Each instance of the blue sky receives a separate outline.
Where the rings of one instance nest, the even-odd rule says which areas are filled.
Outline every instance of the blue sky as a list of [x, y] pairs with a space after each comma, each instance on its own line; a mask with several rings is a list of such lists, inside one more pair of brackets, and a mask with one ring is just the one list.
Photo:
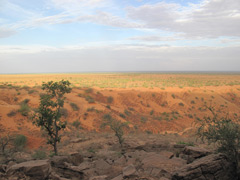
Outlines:
[[32, 1], [26, 0], [0, 0], [0, 73], [35, 73], [58, 72], [81, 72], [104, 71], [224, 71], [240, 71], [240, 30], [240, 1], [232, 0], [123, 0], [37, 0]]

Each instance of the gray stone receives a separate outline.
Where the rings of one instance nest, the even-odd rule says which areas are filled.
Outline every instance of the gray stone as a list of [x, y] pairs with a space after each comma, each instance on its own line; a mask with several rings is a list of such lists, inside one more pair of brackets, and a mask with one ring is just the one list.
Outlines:
[[12, 175], [15, 173], [19, 172], [23, 172], [25, 175], [30, 177], [30, 179], [36, 180], [40, 180], [45, 179], [49, 176], [51, 168], [50, 164], [48, 160], [37, 160], [33, 161], [29, 161], [18, 164], [11, 166], [8, 170], [7, 168], [7, 173], [8, 175]]
[[132, 164], [130, 165], [126, 166], [128, 167], [123, 168], [123, 177], [127, 177], [136, 175], [136, 169], [134, 165]]

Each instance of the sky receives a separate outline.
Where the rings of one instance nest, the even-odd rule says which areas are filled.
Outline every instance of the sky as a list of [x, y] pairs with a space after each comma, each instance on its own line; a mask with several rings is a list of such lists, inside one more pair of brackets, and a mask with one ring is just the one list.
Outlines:
[[240, 71], [240, 0], [234, 0], [119, 0], [15, 0], [0, 0], [0, 74], [15, 73], [52, 73], [85, 72], [144, 71]]

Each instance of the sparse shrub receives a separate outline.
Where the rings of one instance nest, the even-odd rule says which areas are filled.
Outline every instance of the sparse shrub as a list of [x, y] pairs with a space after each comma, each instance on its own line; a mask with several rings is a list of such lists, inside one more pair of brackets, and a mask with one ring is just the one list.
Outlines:
[[14, 100], [15, 102], [18, 101], [18, 97], [14, 97]]
[[207, 140], [209, 144], [214, 143], [217, 147], [217, 151], [223, 153], [227, 155], [231, 161], [235, 162], [237, 168], [238, 166], [238, 160], [239, 154], [238, 154], [240, 147], [240, 126], [239, 124], [240, 118], [235, 116], [233, 119], [234, 120], [230, 119], [228, 115], [220, 115], [220, 113], [217, 113], [216, 109], [214, 107], [205, 105], [207, 106], [204, 107], [209, 111], [210, 111], [211, 115], [204, 116], [202, 119], [198, 118], [195, 122], [197, 127], [197, 134], [203, 141]]
[[25, 135], [20, 134], [16, 135], [16, 136], [14, 140], [14, 145], [17, 150], [22, 150], [26, 145], [27, 141], [27, 137]]
[[150, 130], [149, 130], [144, 131], [148, 134], [152, 134], [154, 133]]
[[128, 116], [132, 115], [131, 114], [131, 112], [126, 109], [125, 108], [124, 113]]
[[20, 95], [22, 93], [18, 92], [17, 95]]
[[113, 101], [113, 97], [111, 96], [110, 95], [107, 99], [108, 104], [109, 103], [112, 103]]
[[153, 115], [154, 114], [154, 110], [151, 110], [150, 113], [150, 115]]
[[96, 101], [90, 96], [85, 97], [85, 100], [89, 102], [87, 103], [94, 103]]
[[137, 95], [140, 99], [141, 95], [140, 94]]
[[19, 104], [29, 104], [27, 103], [31, 100], [29, 99], [25, 99]]
[[154, 93], [152, 93], [152, 97], [155, 97], [157, 95]]
[[127, 117], [122, 113], [120, 113], [119, 116], [125, 119]]
[[77, 120], [73, 122], [72, 125], [76, 128], [78, 129], [80, 127], [81, 123], [79, 120]]
[[171, 95], [174, 100], [176, 98], [175, 95], [175, 94], [173, 94]]
[[113, 118], [112, 117], [110, 114], [105, 114], [103, 117], [103, 122], [101, 126], [103, 128], [107, 126], [109, 126], [111, 130], [113, 130], [115, 134], [115, 135], [118, 139], [118, 141], [122, 148], [122, 145], [124, 141], [123, 134], [124, 136], [124, 131], [123, 129], [128, 127], [128, 123], [124, 122], [122, 122]]
[[80, 93], [78, 93], [79, 98], [80, 97], [82, 97], [84, 96]]
[[18, 113], [14, 110], [11, 110], [7, 115], [8, 117], [12, 117], [16, 115]]
[[70, 105], [73, 110], [74, 111], [78, 111], [79, 109], [78, 105], [74, 103], [70, 103]]
[[92, 108], [88, 108], [87, 111], [87, 112], [98, 111], [94, 108], [96, 107], [90, 107]]
[[34, 154], [32, 154], [32, 158], [36, 159], [40, 159], [41, 160], [46, 158], [47, 156], [45, 151], [38, 149], [40, 150], [36, 150]]
[[33, 90], [29, 90], [28, 93], [28, 94], [32, 94], [32, 93], [36, 92], [36, 91], [32, 89]]
[[193, 100], [192, 99], [191, 104], [195, 104], [195, 101]]
[[6, 148], [10, 143], [10, 141], [11, 143], [13, 139], [12, 138], [9, 134], [5, 135], [2, 135], [1, 133], [0, 138], [0, 146], [1, 152], [4, 156]]
[[110, 105], [107, 105], [106, 108], [111, 109]]
[[194, 143], [192, 142], [188, 142], [180, 141], [175, 144], [182, 144], [188, 146], [194, 146]]
[[183, 106], [185, 105], [181, 102], [180, 101], [179, 106]]
[[135, 109], [131, 107], [127, 108], [131, 111], [135, 111]]
[[29, 104], [23, 103], [20, 105], [20, 109], [17, 111], [19, 112], [24, 116], [28, 116], [28, 114], [30, 111], [30, 107], [27, 105]]
[[141, 123], [146, 123], [148, 119], [146, 118], [148, 117], [141, 117], [141, 121], [140, 119]]

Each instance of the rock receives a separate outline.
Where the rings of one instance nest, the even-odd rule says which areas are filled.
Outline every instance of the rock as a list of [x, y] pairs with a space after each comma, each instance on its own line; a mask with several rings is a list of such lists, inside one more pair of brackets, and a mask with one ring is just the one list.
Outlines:
[[101, 159], [102, 160], [97, 160], [95, 163], [96, 170], [97, 169], [106, 170], [111, 168], [111, 166], [105, 161]]
[[223, 154], [212, 154], [196, 160], [192, 163], [186, 165], [175, 172], [173, 173], [172, 180], [202, 180], [231, 180], [237, 180], [237, 176], [235, 167], [233, 163], [229, 161], [225, 155]]
[[81, 155], [78, 153], [72, 153], [69, 157], [69, 162], [75, 166], [77, 166], [83, 162], [83, 158], [82, 155]]
[[88, 140], [90, 139], [77, 138], [75, 139], [73, 139], [69, 142], [74, 143], [78, 143], [83, 142]]
[[160, 154], [168, 158], [169, 159], [173, 158], [174, 157], [174, 153], [167, 151], [161, 151]]
[[181, 167], [186, 164], [186, 161], [179, 158], [174, 158], [170, 159], [165, 156], [164, 156], [160, 154], [155, 153], [151, 153], [151, 154], [145, 156], [145, 157], [142, 161], [142, 166], [144, 169], [151, 168], [158, 168], [162, 169], [167, 172], [170, 173], [174, 172], [177, 169]]
[[101, 175], [103, 176], [95, 176], [90, 178], [89, 180], [106, 180], [107, 178], [107, 176], [105, 175]]
[[54, 156], [51, 160], [51, 165], [54, 167], [60, 168], [64, 168], [66, 167], [66, 163], [69, 163], [75, 166], [77, 166], [81, 163], [83, 162], [83, 157], [78, 153], [74, 153], [69, 156]]
[[5, 173], [7, 169], [7, 165], [0, 164], [0, 171], [1, 173]]
[[134, 165], [132, 164], [130, 165], [126, 166], [128, 167], [123, 168], [123, 176], [124, 178], [127, 177], [136, 175], [136, 169]]
[[18, 172], [23, 172], [25, 175], [30, 177], [30, 179], [36, 180], [40, 180], [45, 179], [49, 176], [51, 168], [50, 164], [48, 160], [37, 160], [33, 161], [29, 161], [18, 164], [12, 166], [8, 169], [7, 170], [7, 175], [13, 175]]
[[120, 175], [110, 180], [123, 180], [123, 175], [121, 173]]
[[203, 148], [196, 147], [190, 146], [186, 146], [183, 151], [181, 157], [186, 160], [187, 160], [187, 163], [191, 163], [192, 162], [196, 159], [209, 155], [211, 153], [210, 151]]
[[182, 149], [186, 147], [186, 145], [184, 144], [174, 144], [174, 146], [173, 147], [177, 149]]

